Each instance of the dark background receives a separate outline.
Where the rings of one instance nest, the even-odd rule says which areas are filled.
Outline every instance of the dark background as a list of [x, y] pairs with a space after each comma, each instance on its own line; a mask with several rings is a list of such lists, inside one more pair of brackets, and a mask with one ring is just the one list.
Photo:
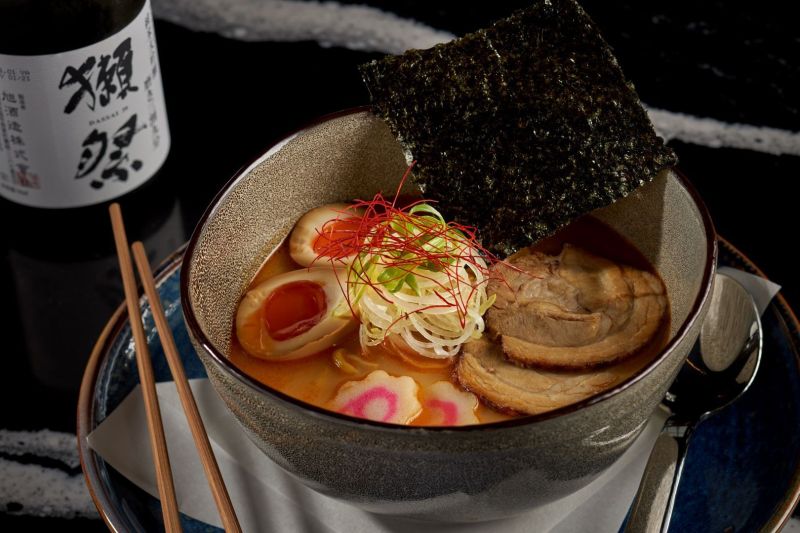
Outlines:
[[[172, 137], [172, 153], [156, 180], [123, 201], [131, 241], [144, 238], [156, 262], [187, 239], [208, 202], [227, 179], [276, 140], [322, 114], [369, 102], [355, 66], [380, 54], [322, 47], [315, 43], [247, 43], [192, 31], [158, 20], [156, 27]], [[104, 208], [69, 213], [18, 209], [3, 201], [0, 210], [0, 308], [2, 312], [3, 365], [0, 371], [0, 428], [16, 430], [47, 429], [74, 433], [77, 395], [82, 370], [95, 338], [123, 297], [118, 281], [112, 239]], [[616, 52], [624, 70], [648, 106], [699, 116], [795, 131], [800, 130], [800, 37], [789, 4], [749, 3], [744, 10], [725, 2], [608, 2], [593, 0], [582, 2]], [[792, 247], [795, 241], [797, 203], [793, 187], [800, 173], [800, 158], [745, 150], [704, 147], [673, 141], [682, 168], [699, 189], [709, 207], [718, 230], [780, 284], [790, 304], [800, 304], [800, 291]], [[476, 8], [453, 2], [396, 2], [372, 0], [370, 4], [457, 34], [480, 28], [528, 2], [493, 2]], [[105, 531], [100, 520], [39, 518], [23, 515], [15, 505], [0, 510], [0, 531], [36, 530]]]

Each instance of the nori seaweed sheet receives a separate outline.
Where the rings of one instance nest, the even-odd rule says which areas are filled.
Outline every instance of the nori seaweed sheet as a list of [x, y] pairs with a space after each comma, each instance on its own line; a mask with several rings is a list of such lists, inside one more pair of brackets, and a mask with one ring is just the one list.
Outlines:
[[371, 94], [373, 111], [387, 122], [407, 152], [417, 160], [414, 178], [426, 198], [438, 201], [438, 207], [448, 218], [477, 227], [485, 247], [502, 256], [541, 239], [582, 214], [614, 202], [650, 180], [662, 169], [675, 164], [678, 158], [656, 134], [631, 84], [625, 79], [612, 52], [587, 14], [574, 0], [540, 0], [490, 27], [427, 50], [414, 50], [361, 65], [361, 73]]

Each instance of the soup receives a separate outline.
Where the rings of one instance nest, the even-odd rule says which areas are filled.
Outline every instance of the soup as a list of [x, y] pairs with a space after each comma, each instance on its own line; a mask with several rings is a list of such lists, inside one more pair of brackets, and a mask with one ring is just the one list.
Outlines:
[[[359, 242], [353, 240], [365, 210], [372, 207], [338, 205], [315, 209], [304, 216], [284, 243], [271, 254], [249, 285], [235, 324], [230, 359], [244, 372], [263, 383], [290, 396], [319, 407], [362, 418], [416, 426], [459, 425], [488, 423], [554, 409], [585, 399], [628, 378], [650, 362], [666, 344], [669, 327], [669, 308], [663, 284], [652, 266], [635, 247], [609, 227], [588, 215], [579, 219], [555, 235], [502, 261], [467, 275], [474, 282], [484, 273], [487, 279], [478, 283], [484, 294], [482, 318], [460, 318], [466, 328], [466, 343], [440, 346], [425, 336], [426, 329], [406, 342], [390, 328], [365, 333], [364, 311], [355, 319], [353, 288], [345, 283], [354, 267], [347, 265], [347, 257], [358, 256]], [[407, 269], [381, 286], [414, 295], [412, 282], [403, 277]], [[624, 292], [626, 284], [656, 288], [632, 293], [628, 306], [613, 291], [615, 281]], [[514, 319], [532, 312], [535, 334], [515, 330]], [[525, 270], [514, 262], [545, 270], [553, 279]], [[575, 282], [570, 276], [586, 271], [587, 280]], [[584, 295], [569, 293], [579, 286], [589, 287]], [[533, 300], [525, 301], [519, 294], [534, 290]], [[518, 288], [510, 309], [507, 291]], [[372, 290], [370, 285], [356, 285], [362, 292]], [[477, 289], [459, 292], [472, 298]], [[413, 284], [423, 283], [424, 272]], [[600, 330], [607, 330], [605, 337], [598, 337]], [[422, 216], [434, 217], [422, 208]], [[521, 284], [510, 279], [522, 276]], [[634, 333], [628, 330], [641, 323]]]

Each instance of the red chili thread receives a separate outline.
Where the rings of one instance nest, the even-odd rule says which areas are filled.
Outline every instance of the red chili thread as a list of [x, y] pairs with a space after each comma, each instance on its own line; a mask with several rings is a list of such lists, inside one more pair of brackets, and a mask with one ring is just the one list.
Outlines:
[[[336, 218], [326, 222], [318, 232], [324, 233], [340, 220], [358, 218], [360, 222], [355, 229], [336, 231], [341, 238], [330, 240], [314, 261], [325, 259], [335, 264], [336, 260], [349, 256], [356, 256], [344, 283], [338, 281], [352, 313], [356, 315], [351, 297], [360, 285], [367, 285], [389, 304], [393, 301], [385, 293], [385, 285], [397, 282], [411, 272], [415, 277], [436, 281], [437, 289], [433, 292], [442, 303], [438, 305], [428, 305], [407, 313], [420, 312], [433, 308], [450, 307], [455, 309], [462, 328], [466, 323], [467, 305], [479, 287], [473, 283], [465, 300], [459, 288], [469, 274], [456, 272], [451, 268], [454, 263], [461, 265], [465, 263], [484, 275], [483, 284], [493, 277], [498, 277], [495, 270], [481, 264], [480, 259], [490, 266], [500, 260], [479, 244], [474, 227], [453, 222], [442, 224], [430, 215], [409, 213], [413, 207], [422, 204], [435, 205], [435, 201], [420, 199], [415, 200], [401, 208], [397, 204], [403, 185], [410, 175], [414, 162], [406, 170], [390, 202], [379, 192], [370, 200], [355, 200], [353, 204], [338, 212]], [[377, 283], [368, 277], [364, 263], [364, 259], [376, 261], [385, 269], [394, 268], [399, 272], [397, 276], [382, 283]], [[445, 283], [433, 280], [421, 267], [434, 271], [443, 272], [448, 279]], [[433, 239], [440, 239], [444, 242], [438, 251], [424, 245]], [[398, 232], [393, 226], [404, 226], [411, 223], [415, 232]]]

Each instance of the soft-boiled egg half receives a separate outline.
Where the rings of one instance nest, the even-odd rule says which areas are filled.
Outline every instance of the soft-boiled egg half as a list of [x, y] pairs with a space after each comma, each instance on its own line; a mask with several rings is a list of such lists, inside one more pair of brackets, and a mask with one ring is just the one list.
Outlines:
[[342, 203], [325, 205], [311, 210], [304, 214], [297, 222], [291, 234], [289, 244], [290, 255], [294, 261], [303, 266], [329, 266], [332, 258], [337, 264], [346, 265], [352, 262], [361, 244], [358, 240], [358, 231], [364, 210], [355, 210], [351, 205]]
[[238, 308], [236, 319], [236, 331], [237, 337], [244, 350], [256, 357], [276, 361], [297, 359], [317, 353], [333, 345], [344, 337], [358, 325], [348, 306], [340, 283], [344, 283], [347, 274], [343, 269], [323, 268], [305, 268], [274, 276], [257, 285], [246, 293]]

